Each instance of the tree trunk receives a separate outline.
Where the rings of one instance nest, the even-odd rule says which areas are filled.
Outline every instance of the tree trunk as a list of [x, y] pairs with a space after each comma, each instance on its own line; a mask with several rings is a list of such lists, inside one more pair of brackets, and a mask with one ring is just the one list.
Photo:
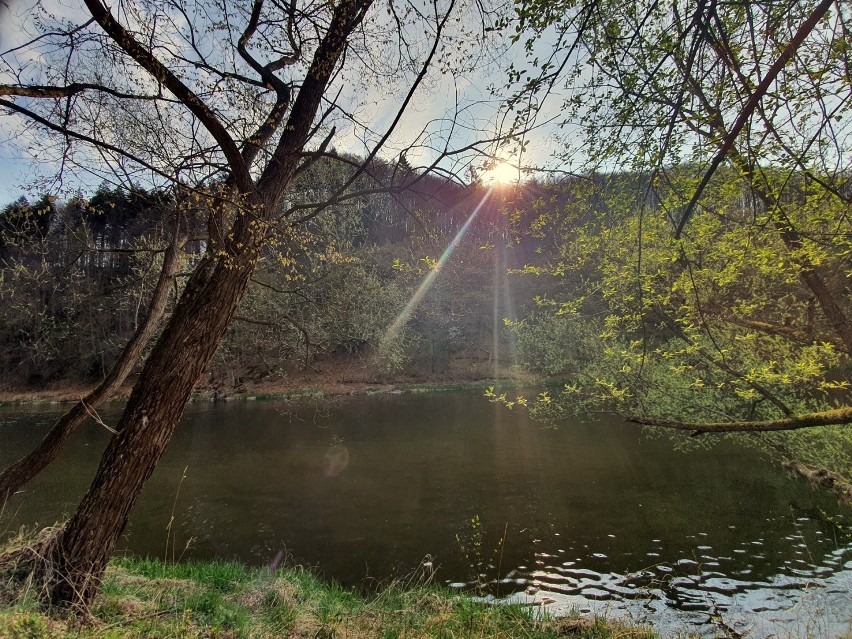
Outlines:
[[852, 406], [827, 411], [797, 415], [780, 419], [760, 421], [719, 422], [697, 423], [680, 422], [639, 416], [629, 417], [628, 420], [635, 423], [678, 430], [690, 431], [694, 435], [699, 435], [707, 433], [749, 433], [787, 431], [822, 426], [839, 426], [852, 424]]
[[776, 227], [782, 239], [798, 268], [799, 276], [812, 293], [826, 318], [843, 344], [846, 352], [852, 353], [852, 323], [846, 315], [815, 266], [801, 251], [803, 247], [803, 240], [799, 233], [791, 227], [776, 223]]
[[68, 440], [91, 415], [91, 411], [98, 407], [122, 385], [136, 364], [143, 351], [159, 326], [166, 309], [171, 285], [180, 263], [181, 242], [175, 242], [166, 250], [160, 275], [150, 300], [146, 319], [125, 347], [119, 358], [101, 383], [62, 416], [32, 452], [11, 465], [0, 474], [0, 505], [40, 472], [57, 457]]
[[145, 483], [150, 476], [177, 426], [194, 385], [213, 355], [246, 288], [257, 257], [257, 249], [246, 245], [238, 255], [219, 257], [208, 254], [196, 268], [171, 319], [148, 359], [117, 426], [118, 431], [105, 452], [94, 480], [74, 516], [58, 534], [47, 562], [48, 575], [47, 586], [51, 603], [87, 608], [96, 593], [109, 558]]

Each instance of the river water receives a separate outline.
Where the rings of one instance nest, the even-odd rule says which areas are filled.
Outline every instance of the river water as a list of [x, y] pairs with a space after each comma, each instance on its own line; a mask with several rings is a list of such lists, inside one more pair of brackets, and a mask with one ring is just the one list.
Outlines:
[[[838, 636], [852, 627], [852, 514], [830, 497], [789, 476], [757, 452], [723, 441], [708, 450], [676, 452], [669, 440], [644, 437], [636, 426], [617, 419], [544, 428], [528, 420], [525, 413], [492, 404], [477, 394], [408, 394], [326, 398], [293, 402], [194, 403], [188, 408], [185, 420], [144, 493], [122, 543], [131, 552], [169, 558], [235, 558], [263, 566], [282, 552], [287, 562], [310, 566], [324, 577], [367, 589], [395, 577], [434, 571], [434, 580], [496, 600], [524, 601], [559, 615], [575, 609], [653, 623], [666, 633], [722, 634], [719, 618], [731, 629], [755, 637]], [[64, 457], [6, 505], [0, 519], [0, 533], [25, 524], [52, 524], [71, 511], [91, 479], [109, 433], [93, 424], [84, 430]], [[6, 465], [35, 444], [57, 415], [54, 411], [0, 410], [0, 464]], [[114, 409], [103, 412], [107, 423], [115, 419]]]

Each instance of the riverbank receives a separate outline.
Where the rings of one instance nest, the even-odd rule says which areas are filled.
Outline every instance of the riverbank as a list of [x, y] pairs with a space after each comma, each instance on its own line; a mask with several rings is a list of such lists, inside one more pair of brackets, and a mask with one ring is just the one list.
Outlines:
[[648, 628], [577, 617], [550, 619], [537, 607], [513, 605], [488, 605], [429, 585], [428, 571], [394, 583], [368, 597], [325, 583], [303, 568], [251, 569], [236, 563], [172, 563], [127, 557], [113, 560], [106, 574], [102, 589], [91, 610], [91, 617], [86, 625], [60, 612], [51, 614], [40, 609], [31, 593], [15, 593], [17, 600], [12, 600], [0, 583], [0, 623], [0, 639], [102, 639], [134, 639], [144, 637], [183, 639], [214, 637], [219, 639], [301, 637], [350, 639], [384, 637], [428, 638], [502, 638], [553, 639], [557, 637], [647, 639], [657, 636]]
[[[542, 382], [531, 375], [501, 371], [500, 378], [444, 376], [423, 378], [411, 377], [378, 382], [344, 375], [306, 374], [291, 377], [242, 382], [238, 385], [226, 387], [203, 380], [195, 389], [190, 401], [218, 401], [284, 399], [296, 397], [307, 397], [398, 393], [464, 391], [484, 391], [489, 385], [504, 389], [527, 387]], [[64, 382], [40, 388], [21, 387], [0, 389], [0, 405], [61, 404], [76, 402], [92, 390], [95, 386]], [[132, 385], [125, 385], [112, 396], [111, 401], [125, 401], [132, 389]]]

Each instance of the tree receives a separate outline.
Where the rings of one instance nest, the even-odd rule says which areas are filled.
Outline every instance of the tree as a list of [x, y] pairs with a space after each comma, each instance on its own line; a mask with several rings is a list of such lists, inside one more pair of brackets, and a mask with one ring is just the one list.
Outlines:
[[[94, 413], [99, 406], [113, 395], [118, 388], [125, 382], [159, 328], [168, 306], [169, 299], [181, 261], [181, 251], [186, 241], [186, 225], [178, 220], [175, 224], [171, 243], [163, 250], [159, 277], [153, 287], [143, 319], [97, 386], [83, 397], [58, 420], [34, 450], [2, 471], [0, 475], [0, 497], [4, 502], [48, 465], [55, 460], [67, 442]], [[64, 272], [69, 272], [85, 252], [75, 254], [72, 264], [64, 263], [60, 266]], [[27, 293], [19, 286], [12, 285], [9, 295], [10, 299]], [[96, 304], [98, 298], [104, 298], [103, 288], [97, 287], [94, 299], [87, 299], [89, 305]], [[69, 333], [73, 329], [71, 319], [66, 316], [56, 322], [68, 326]], [[63, 314], [67, 313], [71, 300], [65, 298], [57, 304], [63, 306]], [[125, 237], [120, 250], [134, 251]], [[56, 259], [59, 251], [54, 247], [46, 252]], [[21, 345], [16, 343], [17, 356], [20, 356]], [[122, 275], [112, 270], [110, 274], [114, 277]], [[66, 343], [74, 341], [66, 337]], [[73, 284], [80, 285], [79, 279]]]
[[[22, 32], [39, 31], [28, 40], [4, 52], [0, 105], [26, 135], [36, 135], [47, 151], [58, 148], [62, 168], [109, 175], [113, 180], [144, 179], [153, 184], [170, 185], [180, 214], [201, 215], [207, 220], [206, 250], [198, 258], [170, 318], [145, 363], [93, 481], [73, 517], [38, 549], [31, 566], [52, 603], [85, 607], [97, 591], [104, 568], [138, 496], [177, 427], [190, 392], [214, 354], [269, 243], [286, 242], [294, 230], [329, 206], [354, 197], [348, 190], [385, 145], [398, 145], [398, 124], [422, 85], [436, 81], [435, 72], [450, 75], [473, 55], [499, 13], [476, 3], [466, 8], [457, 2], [373, 5], [372, 0], [285, 3], [262, 0], [236, 5], [213, 1], [201, 4], [151, 1], [111, 8], [99, 0], [84, 0], [89, 15], [74, 22], [56, 21], [41, 4]], [[365, 161], [355, 166], [343, 187], [322, 201], [294, 204], [288, 201], [289, 190], [300, 173], [325, 154], [336, 133], [335, 123], [369, 144]], [[405, 78], [390, 125], [381, 136], [359, 117], [360, 107], [350, 95], [350, 82], [368, 90], [371, 82], [389, 87], [393, 78]], [[416, 142], [421, 153], [432, 153], [425, 168], [460, 166], [489, 142], [478, 140], [453, 149], [426, 130]], [[373, 189], [400, 191], [408, 182], [378, 183]], [[478, 17], [474, 24], [465, 17], [468, 8]]]
[[[714, 2], [639, 3], [626, 9], [608, 2], [568, 2], [558, 7], [533, 1], [520, 4], [518, 34], [533, 52], [539, 34], [555, 29], [559, 44], [548, 59], [512, 69], [518, 97], [532, 91], [543, 99], [562, 99], [565, 150], [557, 155], [560, 163], [579, 165], [593, 184], [594, 170], [631, 171], [636, 178], [626, 192], [613, 175], [603, 207], [586, 200], [589, 217], [568, 226], [549, 272], [590, 272], [601, 285], [608, 323], [600, 328], [610, 366], [599, 360], [589, 380], [599, 401], [614, 402], [639, 421], [703, 431], [755, 431], [850, 422], [846, 384], [833, 378], [847, 363], [852, 344], [851, 311], [847, 284], [850, 229], [848, 121], [852, 99], [848, 89], [850, 13], [841, 2], [722, 5]], [[537, 116], [529, 100], [511, 102], [517, 122]], [[581, 294], [558, 308], [562, 313], [579, 313], [590, 300]], [[550, 411], [577, 403], [578, 386], [570, 386], [564, 402], [544, 401]], [[700, 370], [693, 380], [670, 377], [675, 368], [684, 376]], [[731, 393], [730, 402], [719, 402], [721, 386]]]
[[0, 213], [0, 259], [6, 261], [11, 257], [12, 247], [17, 246], [23, 247], [35, 242], [43, 241], [46, 237], [55, 213], [55, 209], [52, 199], [44, 195], [36, 204], [31, 206], [27, 199], [23, 196], [14, 202], [6, 206]]
[[[64, 204], [44, 195], [27, 215], [42, 223], [37, 234], [9, 233], [5, 235], [6, 258], [0, 264], [0, 294], [5, 312], [0, 320], [0, 331], [3, 346], [0, 351], [4, 381], [17, 379], [31, 385], [48, 383], [61, 377], [89, 382], [102, 379], [132, 333], [147, 319], [144, 301], [154, 287], [162, 257], [170, 241], [174, 207], [166, 194], [136, 190], [126, 193], [116, 191], [107, 193], [101, 189], [95, 205], [76, 197]], [[122, 215], [120, 208], [126, 205], [148, 221], [144, 228], [137, 224], [124, 224], [109, 238], [97, 233], [98, 228], [115, 227], [114, 220]], [[20, 486], [7, 484], [5, 474], [0, 477], [0, 495], [15, 492]]]

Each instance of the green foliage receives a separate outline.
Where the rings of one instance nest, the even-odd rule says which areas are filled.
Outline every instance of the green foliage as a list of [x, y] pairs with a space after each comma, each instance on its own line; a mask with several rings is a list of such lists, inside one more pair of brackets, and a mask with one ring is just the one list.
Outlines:
[[408, 351], [415, 337], [409, 327], [404, 327], [397, 333], [386, 337], [386, 333], [405, 306], [411, 294], [404, 280], [383, 278], [378, 271], [361, 262], [338, 272], [324, 288], [323, 304], [333, 312], [324, 315], [322, 327], [334, 350], [352, 355], [375, 355], [380, 370], [394, 371], [400, 369], [409, 356]]
[[828, 469], [846, 478], [852, 478], [852, 433], [848, 427], [835, 426], [765, 435], [763, 443], [769, 453], [778, 457], [783, 461], [795, 460], [815, 469]]
[[[552, 417], [591, 407], [689, 422], [752, 420], [820, 410], [851, 401], [846, 374], [852, 342], [850, 298], [849, 168], [848, 13], [832, 9], [810, 31], [802, 30], [815, 7], [794, 2], [730, 5], [639, 2], [626, 7], [607, 2], [570, 2], [554, 7], [535, 0], [516, 3], [517, 35], [528, 55], [524, 73], [514, 66], [507, 86], [516, 91], [508, 106], [517, 123], [527, 122], [543, 105], [529, 96], [561, 100], [566, 143], [556, 161], [586, 171], [589, 178], [574, 180], [560, 204], [544, 205], [527, 232], [538, 237], [556, 236], [542, 260], [522, 270], [540, 276], [545, 272], [564, 281], [563, 302], [597, 323], [602, 354], [586, 366], [578, 366], [564, 392], [534, 406]], [[789, 445], [838, 465], [849, 452], [843, 438], [827, 434], [823, 447], [796, 435]], [[758, 78], [764, 77], [792, 41], [797, 47], [755, 109], [750, 104]], [[558, 44], [548, 58], [537, 58], [540, 39], [559, 33]], [[725, 150], [724, 163], [708, 183], [708, 162]], [[603, 178], [593, 173], [600, 167], [621, 172], [595, 193]], [[746, 123], [735, 140], [730, 133], [736, 120]], [[532, 326], [518, 326], [540, 343]], [[697, 203], [699, 184], [707, 185]]]
[[55, 223], [56, 210], [53, 198], [44, 195], [32, 206], [24, 196], [0, 210], [0, 260], [5, 260], [20, 250], [30, 248], [34, 245], [45, 240], [48, 234], [52, 223]]
[[[465, 530], [455, 535], [455, 540], [469, 570], [471, 581], [475, 583], [477, 592], [481, 594], [485, 591], [491, 577], [490, 572], [497, 569], [496, 564], [501, 553], [504, 541], [501, 537], [489, 552], [484, 541], [484, 533], [482, 524], [478, 515], [475, 515], [466, 522]], [[493, 575], [497, 580], [501, 575]]]
[[[491, 254], [478, 249], [502, 219], [494, 214], [475, 222], [427, 295], [394, 331], [389, 330], [408, 304], [440, 255], [470, 213], [463, 203], [482, 195], [432, 177], [423, 177], [416, 189], [393, 198], [386, 194], [347, 196], [359, 190], [370, 188], [377, 175], [398, 169], [378, 162], [343, 193], [346, 197], [301, 224], [274, 229], [232, 326], [210, 367], [210, 384], [229, 392], [246, 382], [285, 377], [323, 360], [345, 360], [364, 369], [366, 379], [385, 379], [409, 373], [444, 373], [454, 360], [486, 362], [491, 341], [482, 329], [490, 310]], [[89, 200], [78, 197], [63, 204], [44, 198], [51, 206], [50, 223], [36, 241], [19, 241], [6, 252], [0, 271], [0, 297], [9, 309], [0, 323], [1, 353], [10, 382], [38, 385], [64, 379], [88, 381], [101, 378], [141, 320], [159, 268], [174, 205], [167, 194], [101, 186]], [[330, 197], [352, 176], [354, 158], [321, 158], [299, 176], [286, 205], [296, 208]], [[190, 235], [203, 239], [206, 231], [196, 209], [204, 209], [197, 193], [180, 201]], [[6, 219], [30, 219], [33, 207], [23, 200], [7, 207]], [[189, 267], [207, 247], [201, 239], [189, 242], [184, 255]], [[433, 198], [439, 193], [463, 202], [452, 210]]]
[[0, 617], [5, 623], [5, 629], [0, 630], [0, 637], [7, 639], [57, 639], [66, 635], [60, 629], [60, 625], [44, 615], [35, 612], [23, 611], [16, 611], [9, 614], [0, 613]]
[[[536, 232], [557, 234], [560, 240], [524, 272], [541, 277], [543, 273], [565, 282], [563, 296], [544, 299], [537, 312], [520, 321], [510, 323], [526, 366], [549, 376], [558, 375], [567, 381], [559, 391], [525, 401], [539, 419], [556, 420], [579, 413], [604, 410], [690, 423], [765, 420], [841, 407], [849, 401], [849, 384], [844, 373], [850, 360], [829, 319], [821, 312], [800, 272], [802, 262], [821, 265], [831, 291], [840, 291], [848, 268], [848, 235], [830, 232], [830, 219], [843, 215], [839, 199], [823, 192], [820, 206], [811, 206], [812, 181], [802, 178], [800, 199], [788, 201], [788, 210], [796, 212], [796, 224], [806, 237], [823, 237], [822, 242], [805, 243], [792, 254], [777, 233], [767, 231], [767, 213], [747, 197], [750, 183], [733, 172], [721, 172], [711, 184], [699, 215], [694, 216], [682, 238], [674, 239], [671, 225], [660, 213], [667, 200], [652, 204], [625, 197], [626, 176], [615, 176], [596, 191], [565, 185], [576, 199], [566, 211], [554, 210], [538, 217]], [[852, 438], [840, 428], [775, 436], [777, 445], [800, 459], [846, 473], [852, 471]], [[677, 179], [690, 180], [688, 169], [670, 172], [671, 192], [678, 191]], [[573, 213], [578, 207], [593, 212], [581, 223]], [[847, 313], [852, 309], [842, 295], [832, 293]], [[518, 401], [492, 394], [492, 398], [514, 406]]]
[[601, 357], [601, 345], [594, 323], [578, 315], [570, 315], [566, 313], [541, 311], [532, 314], [521, 320], [505, 322], [515, 336], [518, 356], [529, 370], [550, 377], [568, 375], [577, 371], [578, 366]]
[[155, 283], [162, 256], [158, 252], [157, 227], [150, 227], [150, 235], [122, 238], [123, 257], [111, 261], [91, 247], [93, 240], [85, 225], [74, 227], [75, 214], [72, 205], [58, 208], [59, 222], [39, 244], [26, 246], [7, 256], [0, 269], [0, 297], [5, 311], [0, 321], [0, 356], [6, 376], [14, 372], [22, 380], [35, 385], [61, 378], [99, 379], [116, 356], [143, 317], [146, 301]]

